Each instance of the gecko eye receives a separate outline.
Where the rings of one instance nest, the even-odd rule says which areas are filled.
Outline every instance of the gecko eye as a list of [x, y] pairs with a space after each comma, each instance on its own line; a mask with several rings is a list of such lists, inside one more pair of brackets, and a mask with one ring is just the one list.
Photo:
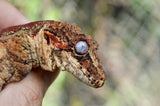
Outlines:
[[78, 41], [75, 46], [76, 52], [80, 54], [85, 54], [88, 50], [88, 44], [84, 41]]

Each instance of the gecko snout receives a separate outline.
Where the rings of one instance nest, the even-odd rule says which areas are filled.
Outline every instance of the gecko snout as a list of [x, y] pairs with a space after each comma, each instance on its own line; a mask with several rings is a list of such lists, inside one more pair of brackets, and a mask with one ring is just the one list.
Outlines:
[[105, 79], [105, 76], [99, 78], [98, 79], [94, 78], [91, 80], [91, 86], [96, 87], [94, 88], [98, 88], [104, 85], [106, 77]]

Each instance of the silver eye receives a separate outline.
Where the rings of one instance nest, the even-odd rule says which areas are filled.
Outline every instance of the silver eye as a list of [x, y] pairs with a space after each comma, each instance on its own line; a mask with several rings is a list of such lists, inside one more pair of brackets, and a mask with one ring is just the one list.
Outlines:
[[84, 41], [78, 41], [75, 46], [76, 52], [80, 54], [85, 54], [88, 50], [88, 44]]

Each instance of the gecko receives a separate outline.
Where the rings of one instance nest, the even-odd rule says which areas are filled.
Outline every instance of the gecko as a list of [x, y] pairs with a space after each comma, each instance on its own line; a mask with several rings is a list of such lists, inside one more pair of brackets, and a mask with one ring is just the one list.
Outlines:
[[0, 33], [0, 91], [8, 84], [12, 82], [16, 82], [20, 81], [29, 74], [30, 71], [34, 68], [40, 67], [42, 70], [47, 71], [54, 72], [56, 68], [57, 70], [67, 71], [72, 74], [81, 81], [90, 86], [97, 88], [102, 87], [106, 79], [100, 60], [97, 54], [98, 47], [98, 43], [92, 39], [90, 35], [83, 34], [80, 28], [75, 24], [69, 24], [65, 22], [61, 22], [50, 20], [46, 20], [44, 21], [38, 21], [29, 23], [22, 25], [12, 26], [1, 30]]

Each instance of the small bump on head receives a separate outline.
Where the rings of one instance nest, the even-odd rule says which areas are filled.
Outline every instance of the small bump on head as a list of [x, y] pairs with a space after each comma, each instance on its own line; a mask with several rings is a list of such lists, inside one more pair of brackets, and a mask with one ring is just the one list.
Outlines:
[[84, 41], [78, 41], [75, 46], [76, 52], [80, 54], [85, 54], [88, 50], [88, 44]]

